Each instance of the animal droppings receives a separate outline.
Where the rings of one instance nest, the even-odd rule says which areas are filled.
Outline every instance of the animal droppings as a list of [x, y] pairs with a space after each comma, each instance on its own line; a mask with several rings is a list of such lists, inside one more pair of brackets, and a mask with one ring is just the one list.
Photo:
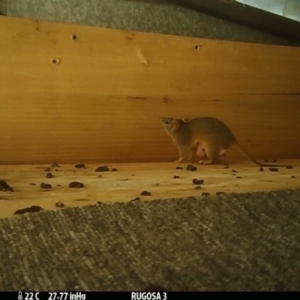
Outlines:
[[180, 178], [180, 176], [176, 175], [174, 175], [173, 178], [176, 179]]
[[50, 172], [52, 170], [48, 167], [43, 171], [48, 172]]
[[85, 168], [85, 164], [81, 163], [80, 164], [76, 164], [75, 167], [76, 168]]
[[114, 172], [117, 171], [117, 168], [112, 168], [111, 172], [112, 171]]
[[229, 165], [225, 164], [224, 167], [225, 168], [229, 168]]
[[278, 168], [271, 167], [268, 169], [272, 172], [278, 172]]
[[195, 189], [196, 190], [202, 189], [200, 185], [198, 186], [196, 186]]
[[192, 165], [187, 165], [186, 170], [189, 171], [196, 171], [197, 169], [198, 168]]
[[56, 207], [60, 207], [60, 208], [64, 207], [64, 204], [61, 202], [56, 202], [55, 205]]
[[184, 168], [179, 166], [175, 168], [178, 170], [180, 169], [181, 170], [184, 170], [182, 169]]
[[53, 178], [55, 176], [53, 174], [49, 172], [49, 173], [46, 174], [46, 178]]
[[210, 194], [211, 193], [204, 192], [203, 191], [202, 196], [209, 196]]
[[145, 196], [150, 196], [151, 194], [151, 193], [147, 191], [143, 191], [143, 193], [142, 191], [140, 195]]
[[59, 167], [61, 166], [56, 163], [55, 163], [50, 166], [52, 167]]
[[204, 183], [204, 180], [200, 179], [202, 180], [199, 180], [195, 178], [195, 179], [192, 180], [193, 184], [199, 185]]
[[238, 172], [236, 170], [232, 170], [233, 174], [234, 173]]
[[106, 166], [100, 166], [94, 171], [97, 172], [104, 172], [109, 171], [109, 168]]
[[80, 182], [76, 181], [73, 181], [69, 183], [69, 187], [72, 188], [83, 188], [84, 186], [84, 184]]
[[260, 172], [264, 171], [263, 167], [260, 167], [259, 170]]
[[39, 206], [32, 206], [27, 208], [21, 209], [20, 209], [14, 212], [14, 215], [23, 214], [30, 212], [41, 212], [39, 211], [44, 210]]
[[137, 197], [133, 199], [128, 202], [140, 201], [140, 197]]
[[45, 189], [51, 189], [52, 187], [52, 185], [47, 183], [41, 183], [40, 186], [40, 188]]
[[241, 178], [241, 176], [237, 176], [236, 178]]
[[286, 166], [286, 169], [292, 169], [294, 168], [290, 165]]
[[30, 185], [35, 186], [37, 184], [35, 183], [30, 183]]
[[0, 180], [0, 191], [8, 191], [12, 192], [15, 190], [4, 180]]
[[291, 178], [295, 178], [294, 174], [292, 177], [291, 175]]

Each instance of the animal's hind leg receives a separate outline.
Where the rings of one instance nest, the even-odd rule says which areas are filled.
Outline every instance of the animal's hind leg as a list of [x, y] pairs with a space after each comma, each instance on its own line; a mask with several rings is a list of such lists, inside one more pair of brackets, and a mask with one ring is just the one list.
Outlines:
[[215, 163], [218, 159], [223, 158], [225, 154], [216, 147], [212, 147], [209, 143], [205, 142], [203, 142], [203, 144], [205, 151], [207, 159], [199, 161], [200, 164], [206, 165]]

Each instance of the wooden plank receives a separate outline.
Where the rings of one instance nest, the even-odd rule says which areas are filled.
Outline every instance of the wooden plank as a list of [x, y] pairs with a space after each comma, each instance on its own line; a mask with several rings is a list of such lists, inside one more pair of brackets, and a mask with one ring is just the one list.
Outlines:
[[[62, 202], [67, 207], [72, 207], [95, 204], [99, 201], [108, 204], [116, 202], [127, 202], [137, 197], [142, 201], [146, 201], [158, 199], [196, 196], [200, 196], [204, 193], [216, 194], [216, 192], [239, 193], [299, 188], [300, 168], [300, 160], [289, 160], [288, 163], [294, 166], [294, 169], [279, 168], [279, 172], [271, 172], [266, 167], [262, 173], [259, 168], [250, 163], [239, 163], [233, 164], [226, 170], [223, 165], [207, 166], [198, 166], [197, 172], [185, 171], [186, 164], [165, 163], [119, 164], [108, 165], [109, 168], [117, 168], [116, 172], [108, 172], [96, 173], [95, 169], [100, 165], [88, 165], [83, 169], [78, 169], [71, 165], [60, 165], [60, 167], [51, 167], [51, 172], [55, 177], [47, 178], [45, 168], [50, 165], [42, 165], [0, 166], [0, 173], [3, 179], [14, 188], [15, 192], [0, 192], [0, 218], [12, 216], [16, 210], [36, 205], [48, 210], [61, 209], [55, 206], [55, 202]], [[69, 188], [68, 184], [75, 180], [83, 183], [85, 187], [76, 189]], [[205, 180], [200, 189], [195, 189], [196, 185], [192, 182], [194, 178]], [[51, 190], [42, 190], [39, 185], [44, 182], [52, 185]], [[152, 196], [141, 196], [140, 193], [145, 190], [149, 191]], [[175, 170], [178, 165], [182, 166], [184, 170]], [[181, 177], [173, 179], [176, 175]]]
[[[0, 17], [0, 131], [0, 164], [22, 164], [58, 162], [62, 163], [89, 162], [130, 162], [171, 161], [177, 157], [177, 150], [162, 129], [158, 121], [158, 116], [191, 117], [208, 115], [220, 118], [230, 126], [242, 145], [258, 158], [274, 157], [279, 158], [300, 158], [299, 122], [300, 108], [300, 48], [261, 45], [125, 31], [4, 17]], [[232, 157], [238, 156], [233, 150]], [[58, 63], [52, 64], [54, 58]]]

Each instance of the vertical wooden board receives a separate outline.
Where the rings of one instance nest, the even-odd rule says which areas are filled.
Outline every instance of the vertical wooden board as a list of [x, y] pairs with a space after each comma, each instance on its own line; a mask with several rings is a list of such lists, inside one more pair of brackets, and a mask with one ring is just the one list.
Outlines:
[[[179, 117], [209, 115], [221, 118], [231, 127], [243, 146], [260, 158], [269, 155], [280, 157], [299, 157], [300, 142], [298, 136], [299, 131], [300, 99], [299, 81], [300, 77], [300, 50], [296, 48], [239, 43], [134, 32], [11, 18], [0, 17], [0, 82], [0, 163], [24, 163], [60, 161], [64, 162], [89, 161], [157, 161], [170, 160], [177, 156], [176, 149], [159, 124], [158, 117], [162, 115]], [[51, 63], [54, 58], [58, 64]]]

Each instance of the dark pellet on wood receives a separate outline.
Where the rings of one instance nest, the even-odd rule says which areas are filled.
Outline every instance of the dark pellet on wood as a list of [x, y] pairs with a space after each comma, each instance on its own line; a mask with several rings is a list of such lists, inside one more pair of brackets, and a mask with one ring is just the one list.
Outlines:
[[260, 172], [264, 171], [263, 167], [260, 167], [259, 170]]
[[53, 174], [49, 172], [49, 173], [46, 174], [46, 178], [53, 178], [55, 176]]
[[241, 176], [237, 176], [236, 178], [241, 178]]
[[192, 180], [193, 184], [199, 185], [204, 183], [204, 180], [199, 180], [195, 178], [195, 179]]
[[60, 207], [60, 208], [64, 207], [64, 204], [61, 202], [56, 202], [55, 205], [56, 207]]
[[196, 190], [202, 189], [201, 188], [200, 184], [199, 186], [196, 186], [195, 189]]
[[80, 182], [76, 181], [72, 181], [74, 182], [70, 182], [69, 185], [70, 188], [83, 188], [84, 186], [84, 184]]
[[216, 192], [216, 195], [227, 194], [224, 192]]
[[114, 172], [117, 171], [117, 168], [112, 168], [111, 172], [112, 171]]
[[286, 166], [286, 169], [292, 169], [294, 168], [290, 165]]
[[147, 191], [143, 191], [143, 193], [142, 191], [140, 195], [145, 196], [150, 196], [151, 194], [151, 193]]
[[291, 178], [295, 178], [295, 176], [291, 176]]
[[85, 164], [81, 163], [80, 164], [76, 164], [75, 167], [76, 168], [85, 168]]
[[94, 171], [97, 172], [102, 172], [109, 171], [109, 168], [106, 166], [100, 166]]
[[14, 212], [14, 215], [23, 214], [30, 212], [41, 212], [39, 211], [44, 210], [39, 206], [32, 206], [27, 208], [21, 209], [20, 209]]
[[12, 192], [15, 190], [4, 180], [0, 180], [0, 191], [8, 191]]
[[137, 197], [129, 201], [130, 202], [136, 201], [140, 201], [140, 197]]
[[278, 172], [278, 168], [271, 167], [268, 169], [272, 172]]
[[55, 163], [50, 166], [52, 167], [59, 167], [61, 166], [56, 163]]
[[233, 174], [234, 173], [238, 172], [236, 170], [232, 170]]
[[44, 170], [46, 172], [50, 172], [51, 170], [49, 167]]
[[59, 187], [62, 185], [58, 184], [56, 185]]
[[30, 183], [30, 185], [35, 186], [37, 184], [35, 183]]
[[99, 201], [97, 201], [97, 204], [103, 204], [103, 202]]
[[211, 194], [209, 193], [206, 192], [202, 193], [202, 196], [209, 196]]
[[181, 170], [184, 170], [182, 169], [184, 168], [179, 166], [175, 168], [178, 170], [180, 169]]
[[176, 175], [174, 175], [173, 178], [176, 179], [180, 178], [180, 176]]
[[192, 165], [187, 165], [186, 170], [189, 171], [196, 171], [197, 169], [198, 168]]
[[45, 183], [41, 183], [40, 186], [40, 188], [45, 189], [51, 189], [52, 188], [51, 184]]

